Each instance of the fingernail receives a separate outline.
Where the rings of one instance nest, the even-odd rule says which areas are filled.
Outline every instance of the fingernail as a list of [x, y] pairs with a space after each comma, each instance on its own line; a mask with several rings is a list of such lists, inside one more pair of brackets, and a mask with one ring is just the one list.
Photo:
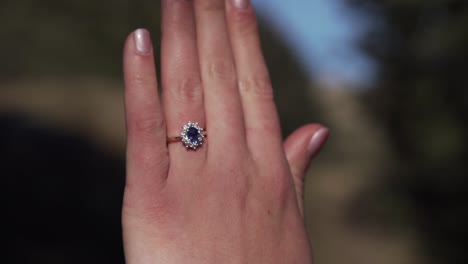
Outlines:
[[241, 9], [247, 9], [249, 6], [249, 0], [232, 0], [232, 3], [236, 8]]
[[314, 155], [318, 153], [318, 152], [324, 144], [327, 139], [329, 134], [329, 130], [326, 128], [321, 128], [315, 132], [310, 141], [308, 147], [309, 155], [313, 156]]
[[136, 48], [138, 52], [144, 55], [150, 54], [152, 50], [152, 44], [149, 31], [145, 29], [136, 29], [134, 33], [134, 39]]

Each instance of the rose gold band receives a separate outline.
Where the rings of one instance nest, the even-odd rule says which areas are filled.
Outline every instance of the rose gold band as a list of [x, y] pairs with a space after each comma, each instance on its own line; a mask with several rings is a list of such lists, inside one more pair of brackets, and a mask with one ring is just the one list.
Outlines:
[[[183, 139], [182, 138], [181, 136], [175, 136], [171, 137], [167, 137], [167, 144], [178, 142], [179, 142]], [[205, 137], [207, 136], [207, 132], [205, 131], [202, 132], [202, 133]]]

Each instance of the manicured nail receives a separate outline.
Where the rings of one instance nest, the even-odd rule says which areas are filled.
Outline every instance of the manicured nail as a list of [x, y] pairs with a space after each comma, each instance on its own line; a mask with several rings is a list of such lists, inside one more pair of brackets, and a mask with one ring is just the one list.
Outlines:
[[152, 44], [149, 31], [145, 29], [136, 29], [134, 33], [134, 39], [136, 48], [138, 52], [144, 55], [147, 55], [151, 53], [152, 49]]
[[314, 155], [318, 153], [318, 152], [324, 144], [327, 139], [329, 134], [329, 130], [326, 128], [321, 128], [315, 132], [310, 141], [308, 147], [309, 155], [313, 156]]
[[232, 0], [232, 3], [236, 8], [241, 9], [247, 9], [249, 6], [249, 0]]

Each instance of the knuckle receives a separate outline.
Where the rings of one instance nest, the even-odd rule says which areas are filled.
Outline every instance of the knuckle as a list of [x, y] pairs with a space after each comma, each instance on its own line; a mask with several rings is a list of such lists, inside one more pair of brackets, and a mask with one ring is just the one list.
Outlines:
[[[125, 191], [125, 196], [123, 200], [122, 212], [122, 216], [124, 220], [129, 219], [135, 219], [149, 223], [160, 223], [166, 220], [170, 211], [170, 206], [169, 202], [167, 198], [163, 196], [158, 197], [150, 196], [146, 195], [142, 195], [141, 190], [138, 194], [127, 185]], [[144, 191], [148, 193], [153, 192], [154, 194], [154, 190], [149, 190]], [[143, 196], [146, 196], [145, 199], [140, 198]]]
[[[249, 192], [249, 183], [247, 175], [249, 174], [246, 168], [240, 168], [237, 163], [235, 166], [232, 161], [223, 161], [212, 165], [215, 168], [210, 175], [216, 175], [210, 179], [209, 184], [211, 189], [216, 190], [215, 193], [220, 194], [224, 196], [226, 200], [229, 200], [231, 205], [241, 208], [245, 206]], [[219, 175], [223, 175], [223, 177], [219, 177]]]
[[217, 79], [225, 81], [230, 81], [235, 80], [236, 76], [235, 72], [235, 68], [233, 62], [229, 60], [223, 59], [213, 59], [208, 65], [208, 69], [209, 77], [213, 79]]
[[202, 10], [207, 11], [223, 11], [224, 13], [224, 1], [214, 0], [196, 0], [196, 4], [197, 2], [200, 6]]
[[189, 36], [195, 33], [195, 29], [192, 25], [191, 18], [193, 16], [192, 11], [192, 5], [191, 1], [182, 0], [178, 1], [169, 1], [173, 9], [172, 16], [168, 16], [168, 19], [163, 22], [167, 23], [164, 27], [169, 30], [163, 30], [161, 34], [172, 34], [189, 35]]
[[164, 120], [153, 113], [149, 114], [146, 114], [135, 118], [134, 123], [134, 128], [137, 134], [152, 134], [157, 131], [163, 131], [164, 127], [165, 127]]
[[224, 187], [226, 191], [224, 192], [226, 196], [230, 198], [233, 202], [233, 204], [236, 203], [242, 207], [245, 205], [248, 195], [249, 190], [247, 182], [247, 177], [244, 177], [236, 173], [235, 177], [231, 178]]
[[146, 87], [150, 85], [151, 84], [149, 78], [146, 74], [140, 73], [136, 73], [131, 76], [131, 82], [133, 86], [138, 87]]
[[[152, 152], [148, 153], [148, 151], [142, 151], [137, 157], [140, 161], [139, 163], [141, 167], [139, 169], [143, 175], [163, 175], [167, 174], [168, 168], [169, 163], [167, 158], [168, 156], [167, 149], [163, 148], [159, 148]], [[154, 183], [158, 183], [155, 180]]]
[[286, 201], [290, 195], [291, 193], [291, 189], [292, 185], [291, 180], [290, 178], [282, 175], [278, 175], [277, 171], [273, 177], [270, 177], [266, 184], [267, 192], [271, 193], [271, 194], [274, 198], [274, 200], [279, 201]]
[[147, 158], [139, 163], [141, 166], [136, 173], [140, 176], [138, 180], [129, 180], [135, 177], [127, 177], [125, 184], [123, 204], [122, 211], [123, 215], [133, 218], [152, 220], [149, 222], [159, 221], [165, 217], [169, 212], [171, 207], [170, 200], [167, 194], [167, 190], [158, 180], [154, 180], [154, 175], [167, 174], [169, 163], [167, 158], [162, 158], [154, 159], [159, 155], [155, 154], [150, 158]]
[[238, 84], [240, 92], [248, 96], [252, 96], [263, 99], [268, 100], [273, 100], [274, 98], [273, 90], [272, 88], [271, 81], [268, 75], [263, 76], [239, 80]]
[[250, 12], [235, 12], [231, 18], [232, 23], [235, 31], [240, 37], [254, 35], [254, 36], [258, 34], [258, 28], [256, 18], [253, 12], [254, 11]]
[[203, 93], [201, 87], [201, 82], [200, 78], [196, 77], [187, 77], [187, 78], [180, 80], [175, 87], [176, 97], [177, 98], [183, 102], [188, 102], [186, 103], [201, 101]]

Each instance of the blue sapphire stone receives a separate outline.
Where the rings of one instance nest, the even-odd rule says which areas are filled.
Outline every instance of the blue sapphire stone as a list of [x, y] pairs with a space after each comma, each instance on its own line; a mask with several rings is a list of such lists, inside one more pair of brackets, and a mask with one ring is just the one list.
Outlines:
[[190, 127], [187, 132], [187, 136], [191, 143], [194, 144], [198, 144], [199, 142], [199, 138], [200, 134], [197, 128], [193, 127]]

